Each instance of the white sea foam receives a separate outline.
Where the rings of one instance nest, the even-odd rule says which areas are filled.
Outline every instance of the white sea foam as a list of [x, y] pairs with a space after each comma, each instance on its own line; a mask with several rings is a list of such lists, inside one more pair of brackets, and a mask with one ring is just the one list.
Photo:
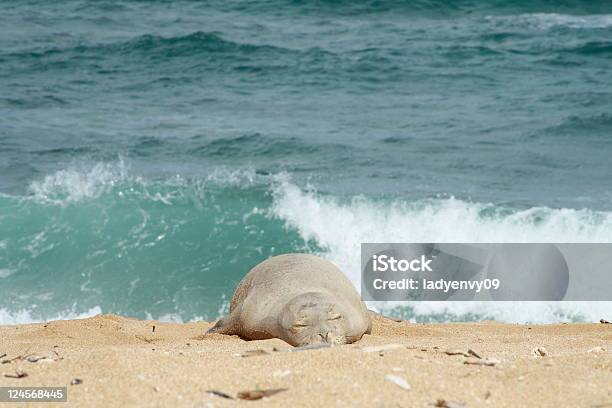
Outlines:
[[[62, 320], [83, 319], [95, 316], [103, 313], [101, 306], [96, 306], [85, 311], [79, 312], [75, 311], [76, 305], [73, 309], [61, 312], [53, 313], [48, 315], [42, 314], [34, 307], [30, 310], [24, 309], [16, 311], [10, 311], [4, 308], [0, 308], [0, 325], [9, 325], [22, 324], [39, 323], [58, 320]], [[196, 322], [206, 320], [201, 316], [196, 316], [186, 320], [179, 313], [168, 313], [155, 316], [145, 311], [145, 319], [171, 323]]]
[[612, 27], [612, 15], [608, 14], [584, 15], [574, 15], [551, 13], [531, 13], [515, 16], [487, 16], [486, 20], [491, 22], [498, 23], [505, 25], [513, 25], [527, 26], [531, 28], [543, 30], [559, 27], [564, 27], [574, 29], [599, 29]]
[[26, 324], [31, 323], [37, 323], [56, 320], [81, 319], [91, 317], [102, 313], [100, 306], [96, 306], [84, 312], [77, 312], [73, 310], [69, 310], [62, 312], [49, 315], [42, 315], [37, 311], [28, 310], [10, 311], [4, 309], [0, 309], [0, 325]]
[[[253, 168], [247, 167], [235, 169], [223, 167], [217, 167], [201, 178], [185, 178], [179, 174], [156, 182], [138, 176], [130, 173], [131, 166], [129, 161], [120, 156], [118, 160], [110, 162], [76, 163], [66, 168], [47, 175], [42, 179], [31, 182], [27, 189], [32, 194], [28, 197], [39, 203], [63, 206], [97, 198], [110, 191], [115, 187], [124, 187], [117, 190], [117, 194], [121, 197], [128, 195], [136, 195], [149, 201], [156, 201], [169, 205], [188, 194], [193, 198], [204, 196], [208, 187], [213, 186], [228, 186], [248, 188], [260, 183], [265, 183], [271, 177], [258, 175]], [[162, 186], [168, 187], [168, 191], [162, 194], [158, 191], [148, 192], [151, 186], [156, 187]], [[0, 250], [4, 242], [0, 241]]]
[[[4, 308], [0, 309], [0, 325], [9, 325], [22, 324], [39, 323], [58, 320], [62, 320], [83, 319], [95, 316], [103, 313], [101, 306], [96, 306], [84, 312], [77, 312], [74, 310], [67, 310], [63, 312], [54, 313], [49, 315], [42, 315], [36, 310], [28, 310], [24, 309], [16, 311], [10, 311]], [[196, 316], [186, 320], [177, 313], [172, 313], [162, 314], [154, 317], [151, 313], [145, 312], [145, 319], [171, 323], [196, 322], [206, 320], [201, 316]]]
[[43, 180], [32, 182], [29, 187], [34, 199], [41, 202], [58, 205], [65, 205], [86, 199], [97, 197], [109, 188], [121, 181], [126, 179], [127, 175], [127, 167], [122, 158], [116, 163], [98, 163], [88, 166], [84, 165], [76, 166], [47, 175]]
[[[272, 210], [274, 216], [284, 220], [288, 227], [296, 229], [304, 240], [312, 240], [325, 249], [324, 256], [342, 268], [359, 289], [360, 283], [360, 243], [365, 242], [612, 242], [612, 213], [585, 210], [538, 208], [512, 212], [499, 209], [490, 204], [471, 203], [456, 199], [432, 200], [415, 203], [397, 201], [389, 202], [360, 198], [345, 201], [311, 192], [306, 192], [285, 180], [281, 180], [275, 190], [275, 198]], [[558, 303], [536, 302], [409, 302], [416, 315], [446, 314], [456, 316], [476, 315], [481, 317], [516, 323], [535, 322], [544, 323], [571, 320], [597, 320], [612, 311], [612, 302], [572, 302]]]
[[542, 324], [575, 321], [597, 322], [603, 317], [609, 318], [612, 312], [612, 302], [485, 302], [478, 302], [411, 302], [411, 306], [415, 315], [423, 317], [432, 315], [451, 316], [455, 319], [467, 316], [475, 316], [479, 318], [514, 323], [533, 323]]

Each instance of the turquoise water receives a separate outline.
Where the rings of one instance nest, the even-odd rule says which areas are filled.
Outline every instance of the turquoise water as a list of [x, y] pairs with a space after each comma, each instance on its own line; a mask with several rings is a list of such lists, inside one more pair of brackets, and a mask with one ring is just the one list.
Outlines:
[[[292, 251], [316, 252], [337, 263], [357, 285], [361, 241], [495, 241], [612, 242], [612, 3], [578, 1], [422, 1], [370, 2], [276, 0], [259, 2], [1, 1], [0, 26], [0, 323], [82, 316], [100, 312], [176, 320], [213, 319], [225, 310], [235, 284], [255, 264], [272, 255]], [[511, 321], [593, 320], [612, 310], [608, 303], [578, 304], [415, 304], [395, 312], [419, 320], [452, 320], [494, 318]]]

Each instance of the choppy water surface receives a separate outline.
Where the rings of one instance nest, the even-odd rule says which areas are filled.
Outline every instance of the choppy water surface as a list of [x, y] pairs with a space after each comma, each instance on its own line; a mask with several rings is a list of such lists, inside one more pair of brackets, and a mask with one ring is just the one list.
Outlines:
[[[278, 0], [261, 2], [1, 1], [0, 26], [0, 324], [105, 312], [175, 320], [213, 319], [224, 309], [236, 283], [252, 265], [274, 254], [298, 250], [320, 253], [340, 265], [357, 284], [361, 241], [512, 241], [611, 242], [612, 236], [612, 5], [605, 2], [481, 1], [314, 2]], [[493, 318], [511, 321], [593, 320], [612, 310], [608, 304], [436, 304], [413, 304], [402, 312], [421, 321]]]

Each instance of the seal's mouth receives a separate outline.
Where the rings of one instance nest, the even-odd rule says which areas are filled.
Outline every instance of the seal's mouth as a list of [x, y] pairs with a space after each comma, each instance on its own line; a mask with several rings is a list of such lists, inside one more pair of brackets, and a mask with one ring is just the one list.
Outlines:
[[309, 335], [304, 338], [299, 343], [300, 346], [304, 346], [316, 344], [321, 344], [340, 345], [347, 344], [347, 340], [345, 336], [337, 334], [331, 331], [321, 332], [314, 334]]
[[334, 345], [342, 345], [347, 344], [346, 337], [344, 336], [331, 336], [328, 334], [326, 342], [331, 344]]

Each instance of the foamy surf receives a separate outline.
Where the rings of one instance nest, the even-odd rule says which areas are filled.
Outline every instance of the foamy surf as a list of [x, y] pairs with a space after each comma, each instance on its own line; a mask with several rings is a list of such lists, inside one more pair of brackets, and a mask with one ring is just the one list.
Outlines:
[[[234, 169], [219, 168], [199, 178], [188, 178], [178, 175], [158, 180], [136, 176], [125, 159], [109, 163], [98, 163], [71, 166], [31, 183], [28, 194], [23, 196], [0, 195], [0, 226], [5, 234], [0, 243], [0, 283], [5, 294], [0, 301], [0, 325], [82, 317], [102, 312], [173, 321], [212, 320], [225, 313], [236, 284], [250, 268], [268, 257], [287, 252], [313, 252], [326, 257], [345, 271], [356, 287], [360, 287], [360, 243], [365, 242], [609, 242], [612, 235], [612, 214], [608, 212], [540, 207], [524, 209], [515, 209], [451, 198], [410, 201], [399, 198], [356, 196], [337, 196], [319, 193], [314, 187], [302, 188], [289, 174], [259, 175], [249, 168]], [[494, 320], [521, 323], [549, 323], [565, 321], [596, 321], [612, 308], [609, 302], [538, 303], [415, 302], [402, 304], [371, 304], [377, 308], [415, 321]]]
[[[397, 200], [374, 200], [363, 197], [344, 199], [303, 190], [285, 179], [276, 185], [273, 214], [283, 220], [289, 228], [297, 230], [305, 241], [315, 241], [323, 250], [321, 254], [336, 264], [349, 275], [356, 287], [360, 289], [360, 246], [362, 242], [551, 242], [610, 242], [612, 235], [612, 213], [569, 209], [555, 209], [540, 207], [523, 210], [514, 210], [497, 207], [492, 204], [472, 203], [452, 198], [408, 202]], [[468, 321], [488, 319], [516, 323], [550, 323], [572, 321], [597, 321], [612, 311], [612, 302], [476, 302], [370, 302], [371, 307], [416, 321]]]
[[[81, 312], [77, 312], [73, 309], [64, 311], [47, 314], [42, 311], [33, 309], [23, 309], [16, 311], [10, 311], [4, 308], [0, 308], [0, 325], [9, 325], [22, 324], [37, 323], [55, 320], [81, 319], [91, 317], [103, 312], [99, 305], [88, 310]], [[75, 304], [75, 309], [77, 308]]]

